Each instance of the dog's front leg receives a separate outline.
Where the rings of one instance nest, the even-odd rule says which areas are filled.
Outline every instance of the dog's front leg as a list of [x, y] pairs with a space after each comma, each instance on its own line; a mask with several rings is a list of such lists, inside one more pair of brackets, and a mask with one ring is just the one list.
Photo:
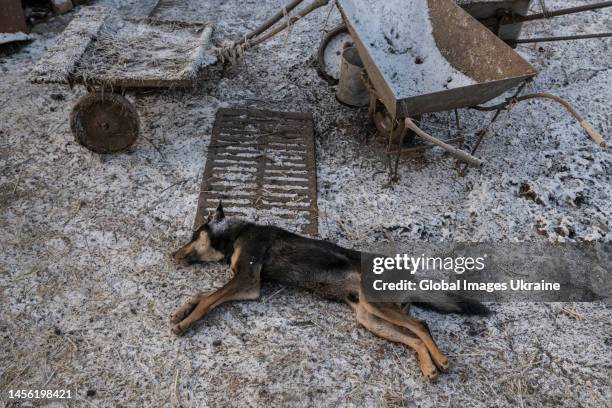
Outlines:
[[260, 277], [262, 266], [261, 262], [256, 262], [252, 257], [248, 256], [248, 251], [244, 251], [238, 241], [235, 246], [234, 253], [231, 260], [231, 266], [235, 276], [225, 285], [207, 296], [198, 296], [184, 306], [185, 310], [192, 309], [190, 313], [179, 322], [171, 321], [173, 323], [172, 332], [177, 335], [180, 335], [205, 314], [217, 306], [227, 301], [240, 300], [253, 300], [258, 298], [260, 294], [261, 281]]
[[195, 294], [190, 301], [184, 304], [180, 307], [171, 315], [170, 322], [173, 325], [177, 324], [187, 317], [188, 315], [192, 313], [195, 308], [202, 300], [211, 295], [216, 291], [211, 289], [210, 291], [202, 292]]

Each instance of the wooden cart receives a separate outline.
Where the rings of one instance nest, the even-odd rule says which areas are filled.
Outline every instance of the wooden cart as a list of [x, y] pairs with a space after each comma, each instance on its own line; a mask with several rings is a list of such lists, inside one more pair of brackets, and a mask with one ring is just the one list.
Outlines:
[[139, 119], [136, 107], [124, 96], [127, 92], [145, 88], [185, 88], [193, 86], [202, 68], [216, 63], [217, 59], [211, 43], [212, 24], [158, 20], [149, 18], [137, 19], [122, 19], [113, 14], [108, 7], [84, 7], [74, 18], [34, 68], [31, 74], [31, 82], [40, 83], [83, 84], [88, 91], [75, 105], [71, 114], [71, 129], [78, 142], [94, 152], [107, 153], [123, 150], [135, 142], [139, 132]]

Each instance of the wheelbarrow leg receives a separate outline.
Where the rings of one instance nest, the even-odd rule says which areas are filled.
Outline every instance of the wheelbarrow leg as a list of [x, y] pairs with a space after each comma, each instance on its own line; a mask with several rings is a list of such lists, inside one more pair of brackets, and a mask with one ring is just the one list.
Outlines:
[[[402, 153], [402, 149], [405, 138], [408, 131], [408, 129], [405, 125], [401, 127], [401, 132], [399, 140], [398, 149], [393, 172], [392, 181], [397, 181], [399, 180], [398, 173], [398, 169], [400, 158]], [[399, 131], [400, 127], [398, 124], [398, 129]]]

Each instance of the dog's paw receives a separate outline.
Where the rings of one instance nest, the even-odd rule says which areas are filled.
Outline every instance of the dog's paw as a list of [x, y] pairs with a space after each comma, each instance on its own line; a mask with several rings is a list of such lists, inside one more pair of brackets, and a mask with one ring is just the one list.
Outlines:
[[436, 354], [432, 354], [431, 358], [433, 362], [436, 366], [436, 368], [444, 373], [448, 371], [448, 368], [450, 365], [448, 361], [448, 357], [441, 353]]
[[439, 370], [443, 372], [447, 372], [449, 368], [450, 365], [447, 357], [445, 356], [441, 356], [433, 360], [436, 366]]
[[196, 306], [189, 303], [184, 305], [179, 308], [171, 315], [170, 320], [171, 325], [175, 325], [179, 323], [183, 320], [192, 312], [195, 307]]
[[424, 376], [431, 382], [435, 382], [437, 379], [438, 375], [438, 371], [434, 368], [432, 367], [431, 369], [423, 370], [422, 371]]
[[170, 323], [174, 325], [179, 323], [192, 313], [201, 298], [199, 294], [193, 296], [191, 300], [187, 303], [178, 308], [170, 317]]
[[432, 361], [428, 359], [428, 361], [423, 361], [419, 360], [419, 367], [424, 377], [426, 377], [429, 381], [433, 382], [437, 379], [438, 375], [438, 371]]
[[171, 328], [172, 333], [178, 336], [180, 336], [184, 333], [184, 329], [181, 328], [180, 324], [173, 324]]

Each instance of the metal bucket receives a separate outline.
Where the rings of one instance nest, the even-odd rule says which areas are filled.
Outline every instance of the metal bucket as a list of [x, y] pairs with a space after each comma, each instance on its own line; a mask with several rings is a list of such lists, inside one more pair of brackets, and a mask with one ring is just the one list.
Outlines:
[[363, 79], [365, 72], [363, 63], [355, 47], [348, 47], [343, 50], [342, 58], [340, 76], [336, 94], [336, 98], [342, 103], [350, 106], [357, 107], [367, 106], [369, 102], [369, 97], [367, 89]]

